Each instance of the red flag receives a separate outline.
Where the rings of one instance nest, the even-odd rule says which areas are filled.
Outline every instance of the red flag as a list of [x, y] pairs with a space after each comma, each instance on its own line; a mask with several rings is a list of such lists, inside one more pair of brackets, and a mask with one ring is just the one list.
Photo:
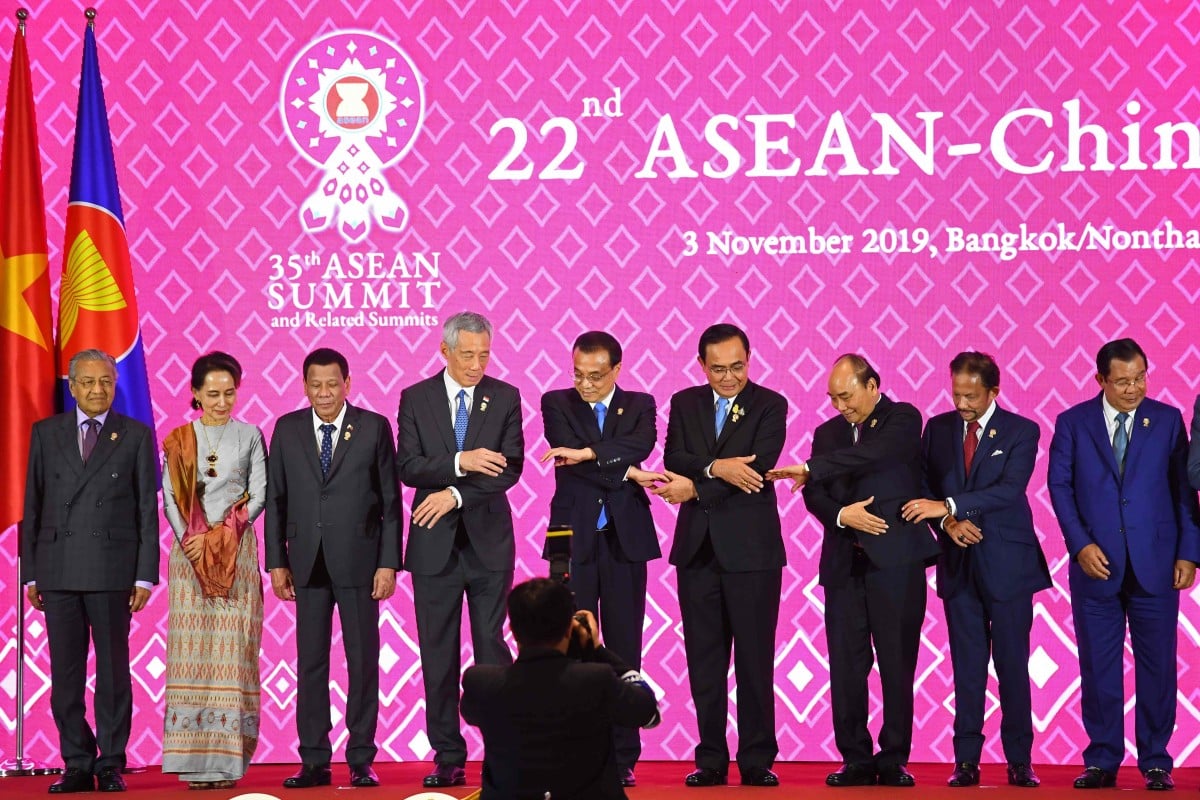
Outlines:
[[53, 413], [56, 386], [51, 307], [51, 291], [39, 148], [23, 21], [15, 35], [10, 70], [2, 153], [0, 160], [0, 359], [7, 379], [0, 381], [0, 500], [0, 530], [21, 520], [31, 424]]

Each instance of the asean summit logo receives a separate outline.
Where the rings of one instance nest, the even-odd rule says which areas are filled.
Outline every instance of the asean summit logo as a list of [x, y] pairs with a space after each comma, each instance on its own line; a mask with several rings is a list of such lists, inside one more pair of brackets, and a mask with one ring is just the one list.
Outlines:
[[373, 33], [359, 30], [342, 30], [321, 37], [308, 44], [287, 68], [281, 92], [280, 106], [286, 134], [301, 155], [322, 170], [318, 186], [299, 208], [300, 219], [304, 229], [312, 234], [334, 226], [347, 242], [357, 243], [367, 236], [373, 224], [395, 234], [406, 227], [409, 215], [407, 204], [389, 185], [383, 171], [400, 160], [412, 148], [423, 119], [424, 99], [422, 82], [412, 61], [401, 48]]

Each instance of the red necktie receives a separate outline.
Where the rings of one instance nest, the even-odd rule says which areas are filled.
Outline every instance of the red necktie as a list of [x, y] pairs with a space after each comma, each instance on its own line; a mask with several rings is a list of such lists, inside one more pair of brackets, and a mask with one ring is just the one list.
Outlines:
[[966, 434], [963, 443], [965, 472], [969, 475], [978, 444], [978, 433], [980, 426], [976, 420], [968, 423]]

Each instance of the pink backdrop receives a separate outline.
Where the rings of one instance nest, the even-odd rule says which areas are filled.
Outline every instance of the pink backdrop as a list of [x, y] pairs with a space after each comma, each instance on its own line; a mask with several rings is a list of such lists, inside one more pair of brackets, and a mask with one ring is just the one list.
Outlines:
[[[830, 413], [823, 394], [826, 366], [843, 350], [863, 351], [883, 372], [883, 390], [932, 414], [949, 408], [946, 363], [965, 347], [991, 350], [1004, 368], [1003, 404], [1043, 424], [1043, 449], [1030, 491], [1056, 587], [1037, 596], [1033, 657], [1037, 762], [1077, 763], [1083, 740], [1063, 546], [1044, 487], [1045, 450], [1056, 413], [1094, 393], [1092, 355], [1104, 340], [1132, 334], [1152, 357], [1151, 395], [1188, 409], [1200, 383], [1200, 353], [1184, 329], [1200, 295], [1200, 267], [1187, 248], [1122, 249], [1122, 238], [1093, 250], [1027, 250], [1008, 260], [991, 253], [947, 252], [954, 227], [973, 233], [1052, 230], [1189, 228], [1200, 204], [1200, 187], [1181, 133], [1164, 159], [1154, 126], [1199, 118], [1200, 3], [825, 2], [436, 2], [371, 0], [262, 2], [100, 3], [97, 29], [160, 436], [187, 418], [186, 370], [197, 353], [220, 346], [247, 365], [239, 416], [270, 431], [274, 417], [303, 403], [297, 365], [311, 347], [328, 344], [349, 354], [356, 402], [393, 418], [400, 389], [437, 369], [438, 322], [464, 307], [486, 312], [498, 328], [491, 371], [522, 389], [529, 456], [544, 453], [538, 395], [569, 384], [571, 339], [585, 328], [609, 328], [626, 346], [624, 385], [656, 394], [663, 429], [671, 392], [703, 379], [693, 360], [699, 330], [720, 319], [743, 324], [753, 341], [752, 376], [791, 400], [787, 461], [806, 457], [813, 427]], [[789, 557], [777, 645], [776, 691], [781, 760], [835, 760], [816, 555], [821, 532], [796, 495], [780, 499]], [[58, 0], [27, 3], [54, 272], [59, 272], [84, 17]], [[663, 695], [664, 725], [645, 735], [647, 759], [689, 759], [695, 739], [672, 568], [651, 564], [645, 666]], [[423, 703], [408, 580], [383, 610], [381, 759], [426, 760]], [[295, 761], [293, 623], [291, 607], [267, 596], [260, 761]], [[943, 614], [932, 592], [916, 686], [915, 761], [951, 761], [952, 688]], [[162, 588], [134, 631], [136, 713], [131, 758], [159, 762], [166, 601]], [[35, 612], [28, 621], [27, 756], [56, 763], [43, 625]], [[553, 475], [532, 458], [510, 496], [517, 516], [519, 577], [544, 572], [538, 554]], [[1194, 764], [1200, 726], [1195, 593], [1183, 598], [1177, 760]], [[307, 99], [329, 89], [350, 57], [351, 80], [372, 85], [361, 105], [344, 106], [342, 127], [320, 124]], [[320, 167], [371, 201], [326, 203], [347, 226], [311, 231], [322, 203], [300, 209], [326, 179]], [[850, 252], [769, 253], [765, 236], [809, 234], [852, 236]], [[1109, 168], [1094, 170], [1094, 140], [1084, 136], [1080, 169], [1070, 169], [1069, 108], [1107, 135]], [[13, 730], [15, 646], [7, 636], [0, 673], [0, 722]], [[398, 324], [322, 328], [326, 297], [342, 316], [373, 312], [409, 317]], [[888, 228], [931, 243], [917, 252], [867, 252], [872, 230]], [[681, 163], [647, 156], [674, 143], [659, 125], [667, 114], [696, 177], [668, 177]], [[490, 179], [521, 129], [530, 137], [511, 169], [533, 165], [530, 179]], [[6, 531], [0, 591], [15, 599], [15, 533]], [[328, 271], [370, 252], [386, 268], [382, 277]], [[543, 172], [575, 127], [579, 139], [560, 167], [583, 171], [567, 180]], [[709, 253], [709, 234], [740, 234], [742, 254]], [[290, 323], [312, 284], [319, 319]], [[673, 510], [655, 505], [664, 552], [669, 546]], [[986, 760], [1000, 760], [993, 694]], [[705, 125], [718, 114], [735, 119], [716, 126], [717, 146], [705, 142]], [[882, 145], [891, 119], [912, 143]], [[0, 621], [13, 632], [17, 613], [8, 602]], [[1140, 123], [1140, 144], [1129, 150], [1128, 124]], [[11, 42], [13, 16], [0, 22], [0, 41]], [[345, 742], [337, 695], [335, 743]], [[719, 151], [741, 154], [735, 169]]]

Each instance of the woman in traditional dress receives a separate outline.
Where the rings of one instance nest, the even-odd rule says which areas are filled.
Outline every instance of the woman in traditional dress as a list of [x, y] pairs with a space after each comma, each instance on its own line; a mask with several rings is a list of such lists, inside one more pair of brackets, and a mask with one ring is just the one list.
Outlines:
[[192, 408], [202, 412], [199, 418], [170, 432], [165, 442], [164, 508], [174, 536], [169, 563], [169, 628], [167, 648], [166, 697], [162, 771], [177, 774], [193, 789], [229, 789], [245, 774], [258, 742], [260, 699], [259, 657], [263, 616], [263, 599], [257, 540], [252, 524], [265, 507], [266, 451], [260, 429], [231, 417], [242, 375], [240, 364], [229, 354], [215, 352], [199, 357], [191, 369]]

